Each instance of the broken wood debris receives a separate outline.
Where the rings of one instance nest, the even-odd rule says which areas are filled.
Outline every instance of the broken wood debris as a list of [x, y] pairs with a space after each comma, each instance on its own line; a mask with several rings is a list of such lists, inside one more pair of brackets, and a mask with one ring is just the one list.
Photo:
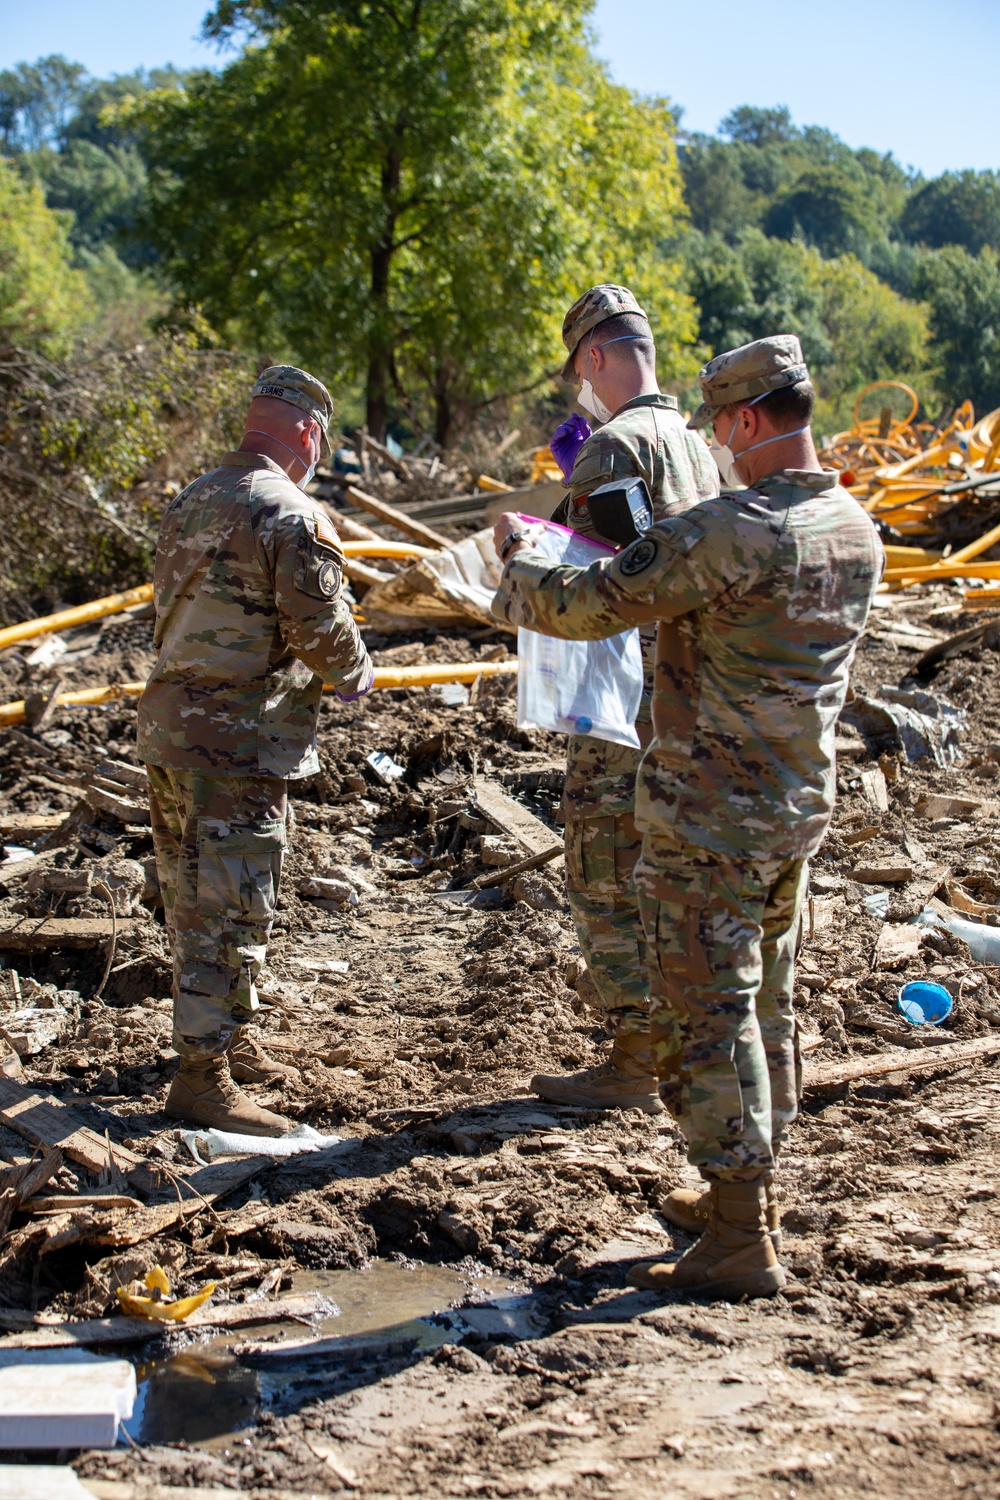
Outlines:
[[[0, 928], [0, 951], [32, 953], [62, 948], [74, 949], [91, 947], [111, 941], [115, 935], [115, 921], [110, 919], [88, 917], [80, 918], [31, 917], [25, 916]], [[135, 924], [129, 919], [117, 919], [119, 935], [130, 934]]]
[[967, 1041], [951, 1041], [939, 1035], [932, 1044], [919, 1050], [897, 1049], [858, 1059], [844, 1058], [826, 1063], [806, 1063], [802, 1082], [805, 1088], [824, 1088], [868, 1078], [940, 1068], [957, 1068], [984, 1058], [1000, 1054], [1000, 1035], [975, 1038]]
[[469, 888], [473, 890], [482, 890], [506, 884], [521, 874], [540, 867], [554, 860], [564, 853], [564, 845], [558, 844], [515, 863], [506, 866], [498, 873], [488, 876], [484, 876], [472, 881]]
[[[474, 786], [474, 806], [479, 813], [516, 842], [531, 856], [543, 855], [546, 859], [555, 857], [562, 849], [553, 849], [553, 830], [520, 802], [509, 795], [496, 783], [480, 776]], [[511, 873], [509, 868], [503, 872], [505, 877]]]
[[[34, 1349], [68, 1347], [90, 1347], [129, 1343], [142, 1343], [159, 1336], [164, 1330], [146, 1319], [118, 1315], [99, 1319], [53, 1321], [43, 1317], [36, 1318], [30, 1328], [21, 1327], [0, 1341], [0, 1349]], [[331, 1303], [321, 1294], [315, 1292], [237, 1303], [210, 1303], [195, 1310], [183, 1322], [184, 1329], [218, 1329], [248, 1327], [279, 1321], [310, 1321], [331, 1312]], [[5, 1314], [0, 1309], [0, 1327], [4, 1326]]]
[[445, 551], [451, 544], [450, 539], [428, 527], [405, 512], [353, 486], [347, 486], [346, 497], [355, 505], [387, 524], [429, 547]]

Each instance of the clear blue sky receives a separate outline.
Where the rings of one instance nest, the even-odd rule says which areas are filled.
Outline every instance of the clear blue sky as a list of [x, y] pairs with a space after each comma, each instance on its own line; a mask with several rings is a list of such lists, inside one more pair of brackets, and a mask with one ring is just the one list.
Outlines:
[[[994, 74], [1000, 47], [1000, 0], [885, 0], [801, 0], [797, 6], [739, 0], [598, 0], [595, 19], [600, 51], [618, 81], [644, 92], [664, 94], [683, 107], [688, 128], [709, 131], [737, 104], [788, 105], [797, 122], [825, 125], [851, 144], [891, 152], [931, 176], [949, 167], [1000, 167], [1000, 92]], [[99, 75], [165, 64], [218, 66], [220, 54], [196, 40], [209, 0], [0, 0], [0, 67], [59, 51]]]

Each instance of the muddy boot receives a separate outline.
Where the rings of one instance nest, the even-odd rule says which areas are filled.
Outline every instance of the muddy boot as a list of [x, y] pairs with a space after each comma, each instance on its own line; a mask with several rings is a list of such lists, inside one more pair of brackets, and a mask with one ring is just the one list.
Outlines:
[[[691, 1234], [702, 1234], [708, 1226], [711, 1194], [709, 1189], [676, 1189], [669, 1194], [660, 1206], [659, 1213], [672, 1224]], [[763, 1179], [766, 1196], [766, 1223], [776, 1254], [780, 1254], [782, 1246], [779, 1207], [775, 1189], [773, 1173], [767, 1173]]]
[[766, 1223], [766, 1198], [763, 1180], [748, 1182], [713, 1182], [710, 1188], [709, 1224], [699, 1240], [676, 1263], [648, 1262], [635, 1266], [628, 1277], [629, 1285], [661, 1291], [704, 1293], [730, 1301], [744, 1297], [771, 1296], [785, 1286], [785, 1275], [778, 1262]]
[[241, 1084], [278, 1084], [285, 1080], [299, 1082], [300, 1074], [296, 1068], [271, 1058], [246, 1027], [238, 1027], [227, 1053], [231, 1077]]
[[225, 1057], [182, 1059], [180, 1067], [171, 1085], [164, 1108], [167, 1116], [186, 1123], [235, 1133], [276, 1137], [286, 1134], [292, 1128], [289, 1122], [279, 1115], [258, 1107], [240, 1091], [232, 1080]]
[[610, 1057], [602, 1064], [567, 1075], [536, 1075], [531, 1079], [530, 1088], [542, 1098], [587, 1109], [638, 1109], [648, 1114], [657, 1114], [663, 1111], [652, 1066], [649, 1033], [631, 1033], [615, 1037]]

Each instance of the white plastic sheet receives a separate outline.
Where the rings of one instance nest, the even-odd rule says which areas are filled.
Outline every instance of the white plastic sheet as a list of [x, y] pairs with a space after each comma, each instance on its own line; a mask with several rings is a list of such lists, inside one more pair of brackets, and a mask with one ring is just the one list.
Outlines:
[[263, 1137], [208, 1128], [181, 1132], [181, 1138], [195, 1161], [202, 1165], [220, 1156], [231, 1155], [264, 1155], [283, 1159], [305, 1152], [314, 1152], [342, 1142], [344, 1138], [335, 1134], [323, 1135], [306, 1124], [301, 1124], [281, 1137]]
[[[642, 698], [643, 666], [639, 634], [635, 628], [600, 642], [566, 641], [521, 628], [518, 633], [518, 726], [526, 728], [541, 728], [563, 733], [592, 735], [638, 749], [640, 743], [633, 724]], [[554, 562], [586, 567], [599, 558], [613, 555], [616, 549], [549, 522], [535, 547]]]

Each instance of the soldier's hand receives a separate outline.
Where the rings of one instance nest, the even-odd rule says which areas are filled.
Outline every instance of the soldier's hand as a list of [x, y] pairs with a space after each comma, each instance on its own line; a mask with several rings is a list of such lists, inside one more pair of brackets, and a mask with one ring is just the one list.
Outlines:
[[550, 450], [563, 475], [564, 482], [569, 482], [580, 449], [591, 435], [591, 428], [586, 419], [577, 413], [573, 413], [557, 427], [550, 441]]
[[[518, 513], [504, 512], [498, 518], [494, 527], [494, 542], [498, 557], [504, 564], [515, 551], [532, 546], [544, 530], [544, 522], [528, 523]], [[506, 539], [516, 537], [516, 541], [505, 546]]]

